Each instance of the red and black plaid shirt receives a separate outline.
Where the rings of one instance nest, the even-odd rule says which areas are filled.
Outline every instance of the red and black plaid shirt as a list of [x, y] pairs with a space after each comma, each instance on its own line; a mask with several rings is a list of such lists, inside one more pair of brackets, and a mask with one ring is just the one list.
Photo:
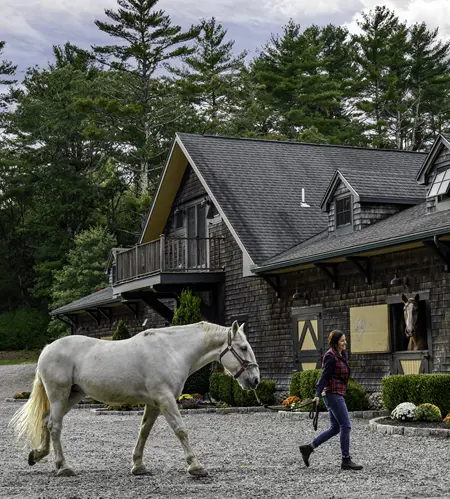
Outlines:
[[350, 370], [347, 361], [347, 352], [343, 351], [341, 356], [335, 349], [329, 349], [324, 355], [322, 363], [323, 372], [316, 386], [316, 396], [321, 396], [323, 389], [326, 394], [338, 394], [344, 396], [346, 393], [348, 381], [350, 374]]

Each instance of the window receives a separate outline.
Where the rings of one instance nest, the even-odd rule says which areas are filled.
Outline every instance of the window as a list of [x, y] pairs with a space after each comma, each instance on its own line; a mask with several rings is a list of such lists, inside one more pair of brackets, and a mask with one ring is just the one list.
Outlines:
[[[406, 327], [404, 317], [404, 306], [403, 302], [398, 302], [389, 304], [390, 325], [392, 346], [394, 352], [404, 351], [408, 350], [409, 339], [405, 333]], [[424, 349], [428, 349], [428, 325], [429, 309], [427, 300], [420, 299], [419, 303], [417, 329], [420, 336], [423, 340]]]
[[174, 229], [176, 230], [182, 228], [183, 228], [184, 222], [183, 211], [178, 209], [176, 209], [174, 213]]
[[351, 195], [342, 199], [336, 200], [335, 208], [336, 214], [336, 227], [342, 227], [351, 224], [352, 219], [351, 206]]
[[448, 194], [450, 185], [450, 169], [442, 171], [438, 171], [428, 194], [428, 197], [440, 196], [444, 196]]

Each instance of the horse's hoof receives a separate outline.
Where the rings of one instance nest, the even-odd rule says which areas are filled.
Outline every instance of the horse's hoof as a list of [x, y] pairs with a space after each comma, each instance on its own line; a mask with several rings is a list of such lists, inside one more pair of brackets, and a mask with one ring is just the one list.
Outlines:
[[68, 477], [75, 476], [75, 472], [72, 469], [68, 468], [61, 468], [61, 469], [57, 471], [56, 476], [59, 477]]
[[134, 466], [131, 471], [132, 474], [135, 475], [143, 475], [150, 474], [150, 472], [145, 466], [141, 465], [142, 466]]
[[32, 466], [36, 464], [36, 462], [34, 458], [34, 451], [32, 451], [29, 454], [28, 459], [28, 463], [31, 467]]
[[194, 467], [190, 466], [188, 469], [188, 471], [192, 476], [197, 477], [204, 477], [208, 476], [208, 473], [206, 469], [200, 466]]

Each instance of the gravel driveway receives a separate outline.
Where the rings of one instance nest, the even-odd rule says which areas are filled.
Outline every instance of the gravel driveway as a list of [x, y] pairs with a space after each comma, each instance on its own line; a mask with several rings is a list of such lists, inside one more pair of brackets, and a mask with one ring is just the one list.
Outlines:
[[[181, 447], [162, 417], [158, 418], [147, 445], [145, 456], [152, 474], [135, 478], [130, 473], [131, 455], [140, 422], [139, 416], [98, 416], [87, 410], [72, 410], [66, 418], [63, 441], [67, 459], [78, 474], [73, 478], [57, 478], [53, 476], [53, 456], [29, 468], [25, 452], [21, 451], [13, 441], [11, 429], [6, 426], [18, 405], [0, 401], [0, 424], [2, 436], [0, 440], [0, 497], [9, 498], [59, 499], [154, 498], [242, 498], [303, 497], [308, 499], [355, 498], [449, 498], [449, 459], [450, 441], [382, 435], [368, 431], [367, 420], [353, 420], [352, 447], [354, 458], [366, 466], [362, 472], [341, 471], [339, 467], [339, 444], [336, 438], [313, 454], [311, 468], [305, 468], [298, 454], [298, 443], [310, 441], [314, 434], [309, 420], [280, 419], [276, 413], [185, 415], [184, 419], [197, 455], [211, 473], [206, 479], [193, 479], [186, 472]], [[326, 417], [321, 418], [319, 430], [326, 427]]]

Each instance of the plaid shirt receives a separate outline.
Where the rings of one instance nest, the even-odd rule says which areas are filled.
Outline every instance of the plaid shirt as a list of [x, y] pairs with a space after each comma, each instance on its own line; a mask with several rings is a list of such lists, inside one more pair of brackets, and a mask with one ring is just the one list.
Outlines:
[[350, 370], [347, 361], [347, 352], [344, 350], [341, 356], [336, 350], [330, 348], [325, 354], [322, 362], [323, 372], [316, 386], [316, 396], [320, 397], [324, 389], [326, 394], [338, 394], [344, 396], [346, 393], [348, 380], [350, 375]]

